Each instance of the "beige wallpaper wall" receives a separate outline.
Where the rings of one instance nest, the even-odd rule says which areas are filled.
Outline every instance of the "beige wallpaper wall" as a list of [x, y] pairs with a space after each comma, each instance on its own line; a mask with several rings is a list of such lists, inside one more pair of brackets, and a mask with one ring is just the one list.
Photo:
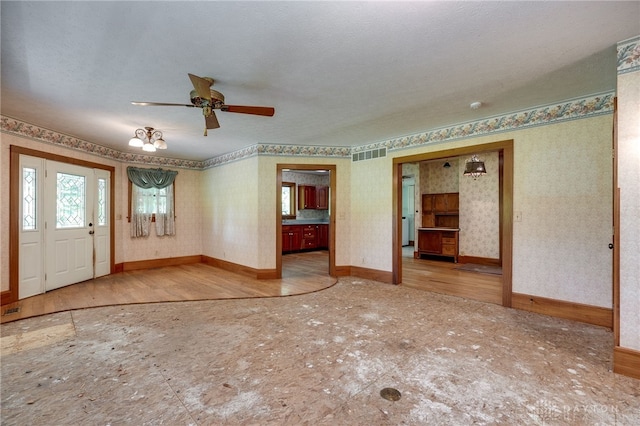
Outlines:
[[260, 211], [259, 198], [259, 189], [258, 157], [250, 158], [202, 171], [201, 180], [203, 255], [255, 268], [261, 268], [259, 256], [261, 232], [262, 228], [266, 227], [271, 212]]
[[[129, 232], [129, 224], [127, 220], [128, 196], [128, 180], [126, 172], [127, 163], [120, 168], [121, 173], [117, 183], [118, 194], [121, 198], [121, 209], [116, 209], [116, 218], [122, 216], [122, 232], [120, 236], [122, 243], [122, 259], [128, 262], [140, 260], [160, 259], [196, 255], [200, 255], [202, 251], [201, 217], [200, 176], [201, 172], [192, 170], [180, 169], [172, 169], [178, 171], [175, 182], [175, 200], [176, 234], [171, 236], [156, 236], [153, 226], [148, 237], [140, 238], [131, 238]], [[134, 165], [138, 167], [146, 167], [139, 165]]]
[[[611, 253], [607, 246], [611, 239], [612, 166], [610, 161], [612, 116], [605, 115], [561, 123], [423, 147], [392, 152], [391, 156], [407, 156], [422, 152], [434, 152], [461, 146], [469, 146], [509, 139], [514, 139], [514, 210], [522, 212], [522, 221], [514, 223], [513, 266], [513, 291], [517, 292], [611, 308]], [[352, 168], [354, 189], [363, 186], [369, 190], [358, 190], [358, 194], [366, 194], [379, 201], [373, 202], [363, 195], [353, 197], [353, 203], [359, 214], [353, 224], [360, 232], [352, 232], [352, 260], [356, 266], [359, 259], [373, 256], [378, 263], [375, 269], [391, 270], [391, 235], [385, 232], [391, 217], [391, 157], [375, 161], [385, 162], [387, 166], [370, 161], [356, 162]], [[361, 232], [365, 229], [380, 229], [380, 234], [374, 236]]]
[[384, 271], [392, 271], [392, 217], [393, 213], [392, 192], [392, 162], [390, 156], [351, 163], [351, 182], [352, 192], [349, 236], [351, 243], [350, 265]]
[[636, 71], [618, 75], [618, 104], [619, 108], [618, 125], [618, 165], [619, 169], [618, 180], [621, 201], [620, 224], [620, 300], [620, 346], [640, 351], [640, 191], [640, 113], [640, 70]]
[[459, 208], [460, 236], [460, 255], [494, 259], [500, 259], [499, 196], [499, 174], [498, 153], [482, 153], [479, 158], [485, 162], [486, 174], [476, 179], [463, 175], [466, 157], [459, 161], [456, 174], [459, 178], [459, 188], [460, 204]]
[[[611, 241], [611, 162], [610, 158], [612, 115], [604, 115], [521, 130], [392, 152], [386, 157], [356, 162], [345, 159], [266, 157], [253, 157], [203, 171], [180, 171], [179, 178], [185, 188], [178, 203], [179, 234], [190, 241], [160, 238], [134, 244], [128, 240], [128, 227], [123, 223], [126, 216], [125, 165], [116, 162], [116, 214], [123, 217], [116, 221], [116, 262], [120, 262], [166, 255], [182, 256], [200, 253], [260, 269], [275, 267], [276, 163], [296, 162], [338, 164], [338, 207], [336, 213], [336, 263], [387, 271], [392, 270], [392, 157], [511, 139], [515, 141], [514, 210], [522, 212], [522, 221], [514, 223], [513, 270], [513, 291], [599, 306], [611, 307], [611, 253], [606, 245]], [[10, 143], [78, 158], [109, 163], [109, 160], [16, 136], [2, 134], [0, 183], [3, 201], [8, 199], [8, 149]], [[3, 290], [8, 286], [8, 241], [3, 236], [1, 271]], [[8, 203], [1, 203], [0, 218], [2, 229], [8, 229]], [[201, 206], [193, 197], [193, 193], [201, 195]]]

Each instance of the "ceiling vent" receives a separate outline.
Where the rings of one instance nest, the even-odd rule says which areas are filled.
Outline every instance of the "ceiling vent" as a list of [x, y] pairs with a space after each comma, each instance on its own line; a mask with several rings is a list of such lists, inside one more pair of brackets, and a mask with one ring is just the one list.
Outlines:
[[352, 155], [352, 160], [353, 162], [366, 160], [373, 159], [381, 157], [386, 157], [386, 148], [376, 148], [376, 149], [354, 153]]

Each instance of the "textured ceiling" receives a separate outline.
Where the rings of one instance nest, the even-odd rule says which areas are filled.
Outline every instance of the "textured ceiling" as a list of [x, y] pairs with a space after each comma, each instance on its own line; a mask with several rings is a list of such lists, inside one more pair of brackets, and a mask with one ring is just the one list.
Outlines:
[[[616, 43], [640, 34], [640, 2], [176, 2], [1, 2], [1, 114], [122, 151], [139, 152], [126, 144], [136, 128], [150, 126], [163, 130], [170, 149], [155, 154], [173, 158], [204, 160], [259, 143], [334, 146], [355, 146], [569, 99], [616, 90]], [[223, 93], [228, 104], [273, 106], [277, 110], [273, 118], [217, 111], [220, 127], [203, 136], [204, 120], [199, 109], [180, 107], [140, 107], [129, 104], [134, 101], [189, 103], [190, 82], [187, 73], [216, 78], [215, 89]], [[474, 111], [468, 106], [472, 101], [482, 101], [483, 107]]]

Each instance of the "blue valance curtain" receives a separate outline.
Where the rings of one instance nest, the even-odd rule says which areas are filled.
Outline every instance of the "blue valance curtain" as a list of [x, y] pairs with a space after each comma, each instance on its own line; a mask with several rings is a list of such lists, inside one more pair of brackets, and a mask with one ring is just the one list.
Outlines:
[[130, 181], [137, 186], [146, 189], [153, 187], [160, 189], [164, 188], [173, 183], [178, 173], [177, 171], [158, 169], [145, 169], [133, 167], [127, 167], [127, 174]]
[[[148, 237], [150, 225], [155, 217], [156, 236], [168, 235], [175, 235], [175, 222], [173, 184], [178, 172], [174, 171], [158, 169], [144, 169], [133, 167], [127, 167], [127, 174], [132, 184], [130, 221], [131, 225], [130, 233], [131, 237]], [[146, 191], [151, 188], [156, 188], [152, 191]]]

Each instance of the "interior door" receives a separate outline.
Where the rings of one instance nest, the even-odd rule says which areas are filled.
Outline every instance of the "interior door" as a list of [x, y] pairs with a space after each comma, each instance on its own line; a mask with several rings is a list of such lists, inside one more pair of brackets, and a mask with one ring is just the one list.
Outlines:
[[[84, 167], [47, 160], [46, 167], [45, 190], [45, 198], [50, 196], [49, 201], [45, 201], [44, 213], [45, 219], [45, 292], [54, 289], [93, 278], [94, 274], [93, 262], [94, 252], [93, 239], [94, 229], [93, 216], [94, 194], [94, 170]], [[55, 196], [55, 201], [51, 201], [51, 197]]]

